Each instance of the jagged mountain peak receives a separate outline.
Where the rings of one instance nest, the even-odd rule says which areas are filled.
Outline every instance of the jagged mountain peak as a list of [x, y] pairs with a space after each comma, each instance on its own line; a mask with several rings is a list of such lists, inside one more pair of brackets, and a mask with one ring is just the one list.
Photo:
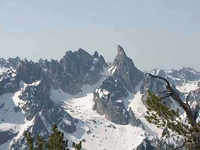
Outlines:
[[166, 71], [162, 69], [158, 68], [156, 68], [152, 70], [149, 72], [155, 75], [163, 76], [164, 77], [166, 73]]
[[0, 67], [9, 68], [17, 69], [16, 68], [18, 67], [19, 63], [21, 60], [18, 56], [14, 58], [9, 57], [7, 60], [3, 58], [0, 58]]
[[20, 62], [28, 63], [29, 61], [25, 58]]
[[122, 46], [118, 45], [117, 48], [118, 54], [125, 56], [126, 56], [126, 54]]
[[180, 78], [182, 80], [195, 81], [200, 80], [200, 72], [199, 72], [192, 68], [184, 67], [182, 69], [176, 70], [172, 69], [172, 70], [167, 71], [167, 74], [175, 78]]
[[192, 68], [188, 67], [184, 67], [181, 69], [179, 69], [183, 72], [190, 72], [191, 74], [195, 74], [198, 75], [196, 74], [200, 75], [200, 72], [199, 72]]
[[89, 54], [87, 51], [82, 48], [79, 48], [77, 52], [80, 54], [81, 53], [88, 53]]
[[135, 66], [132, 60], [128, 57], [127, 57], [125, 52], [123, 48], [119, 45], [117, 47], [118, 53], [111, 67], [112, 68], [108, 70], [113, 72], [110, 74], [114, 74], [114, 73], [121, 78], [125, 85], [128, 90], [132, 93], [134, 92], [135, 88], [140, 81], [141, 81], [143, 77], [143, 73], [138, 69]]
[[5, 61], [5, 59], [4, 58], [0, 58], [0, 61]]
[[94, 98], [93, 98], [95, 103], [93, 109], [97, 111], [99, 114], [104, 115], [105, 113], [106, 118], [118, 124], [123, 124], [121, 125], [127, 124], [130, 122], [134, 125], [138, 125], [140, 121], [135, 122], [135, 117], [132, 111], [130, 111], [126, 110], [123, 100], [123, 99], [128, 97], [129, 93], [133, 93], [136, 92], [136, 87], [140, 82], [143, 78], [143, 73], [134, 66], [133, 62], [130, 58], [126, 56], [124, 49], [120, 46], [118, 45], [117, 49], [118, 53], [113, 63], [108, 70], [106, 78], [102, 81], [101, 85], [94, 91]]
[[18, 78], [22, 80], [24, 82], [28, 84], [32, 84], [31, 83], [36, 81], [40, 79], [43, 74], [43, 71], [40, 65], [39, 64], [32, 61], [27, 61], [29, 60], [26, 59], [22, 60], [16, 70]]
[[39, 64], [41, 64], [45, 62], [45, 60], [46, 60], [48, 59], [44, 59], [40, 58], [38, 61]]
[[[143, 72], [136, 68], [132, 60], [126, 54], [122, 46], [118, 45], [117, 48], [118, 53], [113, 63], [109, 65], [110, 70], [103, 57], [96, 51], [92, 55], [81, 48], [76, 51], [68, 51], [60, 61], [52, 59], [51, 60], [41, 59], [37, 63], [26, 60], [21, 60], [16, 70], [11, 67], [6, 69], [11, 69], [0, 75], [0, 116], [4, 116], [0, 120], [5, 126], [9, 118], [13, 115], [23, 115], [22, 121], [29, 121], [29, 125], [25, 122], [21, 122], [20, 126], [13, 123], [18, 128], [27, 125], [27, 129], [22, 129], [20, 132], [22, 135], [24, 131], [31, 131], [34, 135], [43, 134], [46, 138], [49, 133], [50, 128], [54, 123], [58, 124], [60, 129], [66, 134], [74, 132], [71, 136], [78, 141], [83, 140], [87, 140], [87, 142], [83, 142], [83, 149], [89, 149], [87, 144], [100, 143], [100, 145], [102, 140], [102, 145], [94, 149], [114, 149], [109, 146], [104, 146], [108, 143], [115, 142], [117, 149], [122, 149], [117, 142], [125, 141], [123, 145], [130, 145], [129, 148], [132, 149], [138, 145], [144, 138], [150, 135], [142, 132], [148, 132], [148, 127], [152, 129], [144, 120], [143, 115], [145, 111], [145, 106], [141, 100], [146, 95], [145, 90], [148, 89], [154, 92], [162, 91], [164, 87], [162, 82], [158, 80], [151, 80], [151, 83], [147, 82]], [[180, 70], [174, 70], [173, 74], [168, 71], [160, 69], [154, 69], [153, 74], [162, 75], [177, 86], [180, 82], [180, 89], [184, 86], [194, 86], [189, 82], [181, 82], [182, 76], [185, 80], [199, 77], [189, 75], [199, 73], [190, 68], [184, 68]], [[16, 145], [16, 149], [24, 145], [23, 135], [16, 136], [11, 134], [12, 136], [6, 139], [11, 141], [15, 136], [16, 143], [10, 144]], [[199, 84], [195, 82], [197, 89], [190, 93], [191, 99], [196, 102], [200, 95]], [[136, 136], [141, 138], [137, 142], [133, 141], [132, 145], [126, 140]], [[0, 135], [11, 135], [10, 133], [0, 131]], [[0, 67], [2, 62], [8, 63], [8, 60], [0, 59]], [[7, 106], [12, 102], [13, 106], [6, 110]], [[10, 111], [12, 115], [4, 115]], [[110, 125], [112, 121], [117, 124]], [[120, 137], [125, 134], [124, 139]], [[129, 134], [129, 131], [136, 134]], [[106, 119], [100, 115], [105, 115]], [[95, 111], [92, 110], [92, 104]], [[127, 138], [126, 134], [131, 136]], [[142, 143], [144, 146], [147, 142]], [[12, 111], [13, 110], [17, 111], [17, 113]], [[135, 126], [133, 128], [129, 125]], [[121, 132], [115, 136], [119, 131]], [[118, 139], [114, 141], [113, 138]]]
[[82, 48], [80, 48], [76, 51], [70, 51], [72, 50], [66, 51], [66, 52], [64, 56], [61, 60], [64, 59], [68, 59], [72, 57], [85, 57], [87, 54], [87, 56], [91, 56], [87, 51]]
[[22, 60], [17, 56], [14, 58], [10, 57], [7, 59], [8, 61], [13, 60], [19, 60], [17, 61]]
[[119, 44], [117, 47], [117, 50], [118, 52], [116, 56], [113, 64], [118, 65], [118, 64], [123, 62], [126, 61], [130, 61], [131, 59], [127, 57], [127, 56], [123, 48], [123, 46], [122, 48]]
[[190, 72], [194, 74], [200, 74], [200, 72], [199, 72], [193, 68], [189, 67], [184, 67], [182, 68], [177, 70], [173, 69], [172, 69], [166, 72], [171, 73], [178, 71], [181, 72]]
[[94, 58], [98, 58], [99, 56], [99, 54], [96, 50], [93, 55]]
[[130, 68], [134, 68], [139, 71], [135, 66], [132, 60], [131, 58], [130, 60], [129, 56], [128, 58], [123, 48], [119, 45], [118, 44], [117, 49], [118, 53], [117, 54], [112, 65], [113, 66], [117, 67], [116, 68], [116, 70], [119, 76], [120, 75], [124, 72], [122, 71], [126, 71], [124, 70], [128, 71]]

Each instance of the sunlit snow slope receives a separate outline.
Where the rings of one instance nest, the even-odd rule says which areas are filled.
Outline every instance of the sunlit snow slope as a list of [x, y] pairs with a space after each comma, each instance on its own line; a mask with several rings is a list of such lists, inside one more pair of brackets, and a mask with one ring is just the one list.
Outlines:
[[[72, 96], [63, 92], [62, 90], [54, 91], [52, 93], [52, 98], [54, 102], [59, 104], [63, 106], [63, 108], [75, 118], [77, 118], [79, 121], [76, 126], [77, 126], [77, 131], [72, 134], [66, 134], [66, 136], [69, 140], [74, 141], [78, 143], [78, 141], [83, 141], [83, 149], [94, 150], [92, 149], [99, 150], [113, 150], [111, 149], [120, 150], [131, 150], [139, 145], [146, 136], [147, 134], [150, 135], [150, 134], [155, 135], [155, 131], [156, 127], [152, 126], [151, 130], [148, 126], [148, 133], [141, 128], [139, 127], [134, 127], [130, 125], [121, 125], [115, 124], [106, 119], [105, 116], [102, 116], [92, 109], [93, 103], [94, 105], [92, 91], [93, 87], [85, 86], [83, 88], [83, 92], [75, 96]], [[145, 120], [143, 116], [145, 111], [144, 106], [141, 100], [141, 95], [139, 91], [134, 97], [133, 95], [123, 101], [129, 101], [130, 105], [133, 106], [133, 109], [137, 116], [144, 121], [144, 125], [149, 125]]]

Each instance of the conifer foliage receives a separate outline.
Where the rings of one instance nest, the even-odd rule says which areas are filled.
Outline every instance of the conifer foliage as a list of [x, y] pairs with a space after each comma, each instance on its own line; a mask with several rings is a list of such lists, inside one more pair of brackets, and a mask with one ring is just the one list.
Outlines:
[[[166, 90], [162, 92], [163, 96], [159, 97], [154, 94], [150, 92], [148, 92], [148, 96], [146, 100], [147, 106], [148, 104], [147, 111], [145, 117], [149, 123], [155, 124], [158, 128], [162, 128], [163, 132], [162, 136], [165, 137], [176, 136], [176, 138], [181, 138], [183, 142], [184, 143], [180, 146], [175, 148], [176, 149], [182, 148], [186, 148], [190, 150], [200, 150], [200, 124], [197, 120], [197, 114], [199, 110], [197, 105], [196, 108], [191, 108], [188, 101], [189, 101], [188, 97], [187, 97], [185, 102], [181, 99], [178, 93], [173, 89], [168, 81], [164, 78], [159, 76], [155, 76], [151, 74], [150, 73], [150, 77], [159, 79], [163, 81], [166, 85]], [[174, 110], [168, 107], [163, 101], [164, 98], [170, 98], [176, 102], [179, 106], [180, 107], [175, 110]], [[181, 115], [180, 110], [184, 112], [185, 113], [187, 118], [185, 119], [181, 118], [180, 113]], [[168, 100], [172, 103], [170, 99]]]
[[54, 149], [63, 150], [68, 150], [68, 143], [67, 145], [68, 141], [66, 140], [64, 140], [64, 133], [63, 133], [57, 129], [57, 125], [55, 125], [57, 124], [53, 125], [52, 131], [53, 131], [51, 135], [49, 137], [47, 141], [47, 146], [48, 150], [56, 150]]
[[[49, 136], [47, 140], [46, 140], [41, 136], [37, 135], [37, 139], [35, 143], [33, 138], [30, 132], [29, 133], [25, 133], [25, 136], [28, 147], [28, 150], [69, 150], [68, 145], [68, 140], [65, 140], [64, 137], [64, 133], [63, 133], [60, 131], [58, 129], [56, 124], [54, 124], [52, 128], [52, 134]], [[82, 145], [81, 141], [79, 144], [73, 144], [75, 149], [76, 150], [81, 150], [82, 146]]]
[[82, 142], [81, 141], [77, 144], [74, 142], [73, 141], [72, 147], [76, 149], [74, 150], [80, 150], [82, 147]]

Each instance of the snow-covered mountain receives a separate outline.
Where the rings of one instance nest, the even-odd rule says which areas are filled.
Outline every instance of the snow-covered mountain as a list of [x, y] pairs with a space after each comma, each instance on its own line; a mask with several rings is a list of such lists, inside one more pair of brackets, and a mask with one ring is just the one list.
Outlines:
[[[65, 133], [65, 137], [70, 141], [69, 145], [71, 146], [71, 142], [77, 142], [82, 141], [83, 149], [108, 150], [116, 149], [117, 150], [130, 150], [135, 149], [140, 150], [160, 148], [161, 146], [166, 149], [170, 148], [174, 143], [178, 144], [179, 141], [170, 141], [165, 142], [159, 139], [162, 131], [146, 121], [144, 117], [146, 109], [145, 99], [147, 95], [147, 90], [157, 93], [162, 92], [164, 86], [162, 82], [158, 80], [150, 80], [145, 72], [140, 71], [126, 54], [122, 46], [117, 46], [117, 54], [113, 63], [106, 63], [103, 57], [96, 52], [92, 55], [81, 49], [74, 52], [68, 51], [60, 61], [56, 60], [45, 60], [41, 59], [37, 62], [22, 60], [19, 58], [0, 59], [0, 150], [11, 149], [15, 150], [27, 149], [24, 137], [25, 132], [31, 131], [34, 136], [39, 134], [47, 138], [51, 131], [51, 126], [56, 123], [60, 130]], [[168, 79], [175, 89], [180, 90], [181, 96], [189, 95], [191, 100], [191, 105], [199, 103], [200, 92], [200, 73], [190, 68], [185, 68], [178, 70], [170, 70], [154, 69], [150, 73], [162, 76]]]

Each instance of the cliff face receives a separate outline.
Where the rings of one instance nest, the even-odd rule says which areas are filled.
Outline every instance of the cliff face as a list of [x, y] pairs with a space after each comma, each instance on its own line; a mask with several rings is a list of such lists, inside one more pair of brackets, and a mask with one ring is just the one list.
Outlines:
[[[80, 50], [73, 52], [69, 51], [60, 61], [54, 60], [49, 61], [40, 59], [38, 63], [36, 62], [26, 60], [28, 59], [20, 60], [18, 57], [14, 59], [10, 58], [8, 60], [0, 59], [0, 65], [3, 69], [0, 75], [0, 96], [6, 95], [9, 100], [7, 102], [6, 100], [0, 101], [0, 108], [4, 115], [0, 117], [2, 117], [1, 123], [8, 121], [6, 114], [7, 111], [12, 114], [17, 116], [21, 116], [22, 120], [26, 120], [26, 122], [22, 121], [21, 123], [29, 122], [30, 124], [24, 131], [20, 131], [12, 132], [12, 130], [4, 131], [0, 131], [0, 134], [7, 138], [0, 144], [3, 144], [14, 137], [15, 139], [9, 147], [15, 149], [24, 145], [25, 141], [23, 134], [21, 132], [31, 131], [34, 136], [41, 134], [47, 138], [51, 131], [51, 125], [56, 124], [66, 133], [71, 133], [77, 130], [75, 124], [78, 120], [74, 118], [68, 113], [59, 105], [53, 102], [51, 98], [51, 91], [60, 89], [65, 92], [73, 95], [81, 92], [82, 85], [87, 84], [92, 85], [99, 81], [102, 76], [101, 72], [108, 66], [103, 57], [96, 52], [92, 55], [91, 55], [82, 49], [78, 49]], [[9, 107], [10, 111], [8, 111]], [[5, 113], [3, 111], [5, 109]], [[12, 109], [15, 111], [14, 113]], [[18, 134], [22, 134], [21, 136]]]
[[116, 69], [116, 73], [118, 77], [120, 77], [124, 84], [127, 89], [132, 93], [134, 93], [135, 89], [135, 88], [143, 78], [143, 72], [142, 72], [136, 68], [133, 62], [130, 58], [126, 56], [126, 54], [124, 50], [121, 46], [118, 45], [117, 49], [118, 53], [113, 63], [113, 67]]
[[143, 73], [137, 69], [134, 65], [132, 60], [126, 56], [125, 52], [121, 46], [118, 46], [117, 49], [118, 53], [113, 63], [108, 70], [106, 77], [98, 88], [95, 90], [94, 95], [94, 101], [95, 103], [93, 109], [97, 111], [99, 114], [104, 115], [105, 113], [106, 118], [118, 124], [123, 124], [121, 125], [129, 124], [130, 118], [133, 125], [133, 116], [132, 111], [128, 112], [124, 105], [124, 103], [123, 99], [129, 96], [129, 93], [134, 93], [136, 87], [143, 78]]
[[53, 88], [56, 89], [60, 88], [65, 92], [74, 95], [79, 93], [80, 92], [83, 85], [86, 84], [92, 85], [98, 82], [102, 76], [101, 73], [103, 70], [107, 65], [103, 57], [96, 52], [92, 55], [91, 55], [84, 50], [83, 49], [79, 49], [79, 50], [74, 52], [70, 51], [67, 51], [65, 55], [59, 62], [55, 60], [47, 61], [40, 61], [40, 64], [43, 69], [50, 78], [54, 79], [53, 82]]

